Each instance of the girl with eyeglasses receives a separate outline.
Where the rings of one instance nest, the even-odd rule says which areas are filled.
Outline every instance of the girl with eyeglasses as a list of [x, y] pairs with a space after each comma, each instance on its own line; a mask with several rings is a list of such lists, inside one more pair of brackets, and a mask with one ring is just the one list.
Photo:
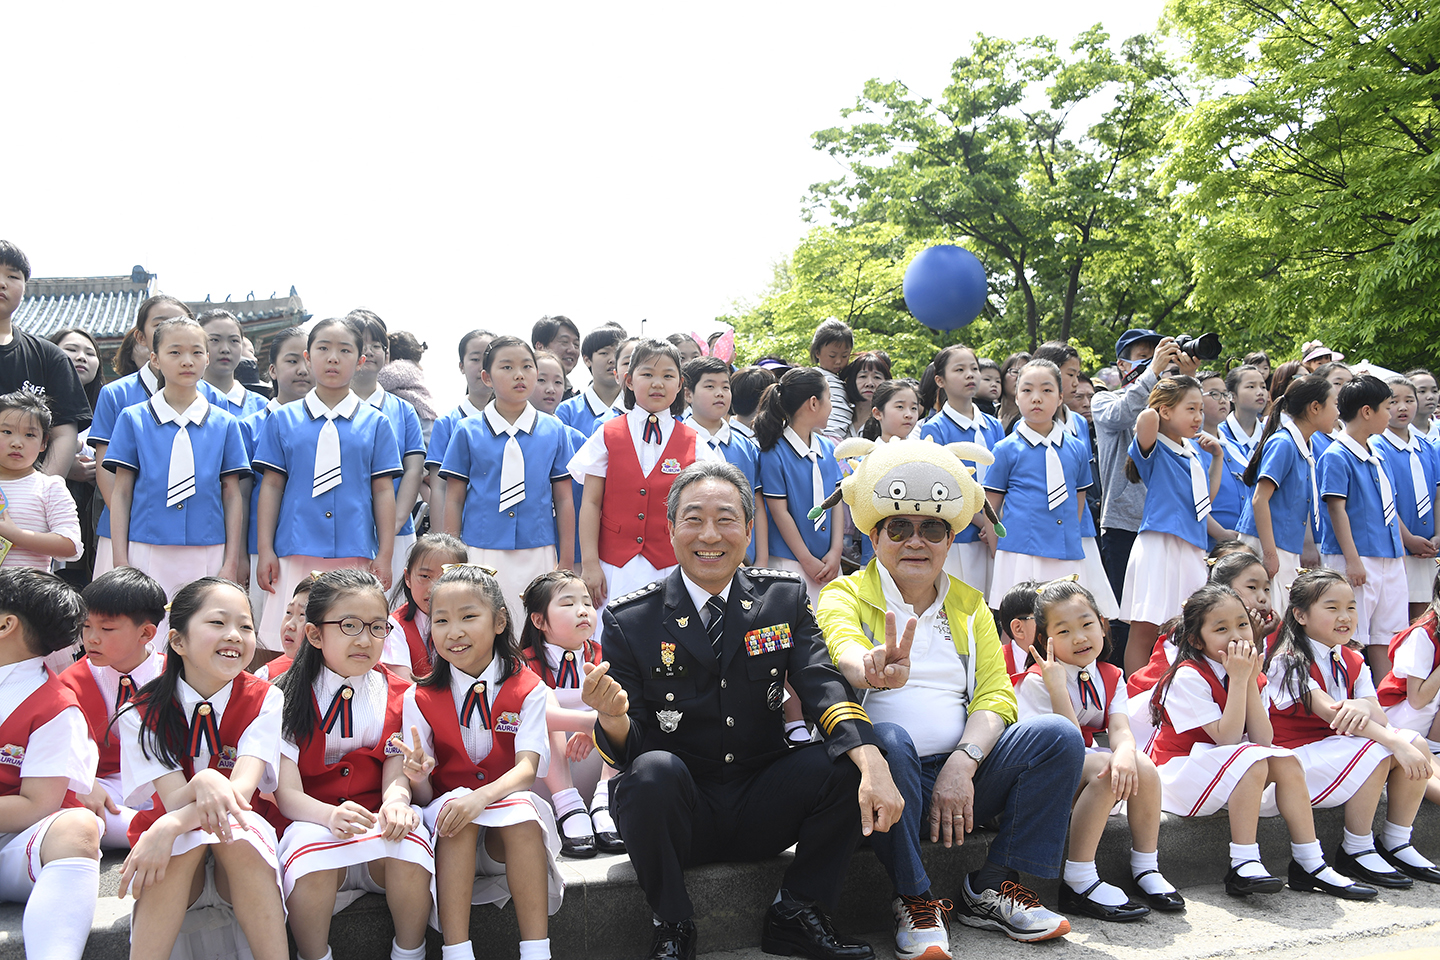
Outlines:
[[1226, 385], [1228, 381], [1217, 371], [1201, 371], [1197, 377], [1201, 385], [1204, 420], [1202, 431], [1217, 439], [1222, 449], [1223, 457], [1220, 486], [1212, 504], [1212, 514], [1223, 529], [1219, 535], [1208, 535], [1208, 547], [1213, 548], [1218, 542], [1238, 539], [1236, 531], [1244, 502], [1253, 497], [1253, 489], [1244, 483], [1243, 475], [1248, 464], [1250, 451], [1234, 440], [1226, 426], [1232, 419], [1232, 397]]

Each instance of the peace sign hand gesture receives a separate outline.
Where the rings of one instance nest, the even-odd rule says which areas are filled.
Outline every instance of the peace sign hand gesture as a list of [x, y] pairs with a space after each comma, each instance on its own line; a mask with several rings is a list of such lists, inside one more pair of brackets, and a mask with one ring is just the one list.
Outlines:
[[391, 740], [401, 751], [405, 758], [403, 771], [407, 779], [415, 784], [424, 783], [435, 766], [435, 759], [427, 755], [421, 744], [417, 726], [411, 725], [412, 746], [408, 746], [398, 732], [392, 735]]
[[913, 617], [908, 620], [903, 633], [897, 638], [897, 619], [893, 611], [885, 614], [885, 643], [863, 654], [864, 680], [870, 689], [892, 689], [902, 687], [907, 683], [911, 664], [910, 658], [917, 622]]
[[1064, 663], [1055, 657], [1055, 644], [1046, 642], [1045, 656], [1038, 660], [1042, 670], [1042, 679], [1048, 691], [1056, 691], [1065, 692], [1067, 684], [1067, 676]]

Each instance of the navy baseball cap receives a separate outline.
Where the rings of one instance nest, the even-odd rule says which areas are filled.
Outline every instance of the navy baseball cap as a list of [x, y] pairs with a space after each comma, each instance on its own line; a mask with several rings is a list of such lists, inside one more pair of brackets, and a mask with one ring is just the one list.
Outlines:
[[1125, 355], [1131, 346], [1144, 342], [1157, 342], [1164, 338], [1155, 330], [1141, 328], [1128, 330], [1116, 341], [1116, 359], [1125, 359]]

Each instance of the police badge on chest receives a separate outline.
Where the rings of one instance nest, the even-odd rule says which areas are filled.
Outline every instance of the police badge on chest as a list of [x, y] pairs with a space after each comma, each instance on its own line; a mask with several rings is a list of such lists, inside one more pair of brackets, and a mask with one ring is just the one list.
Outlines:
[[662, 732], [669, 734], [675, 732], [683, 715], [683, 711], [665, 710], [656, 711], [657, 720], [659, 721]]

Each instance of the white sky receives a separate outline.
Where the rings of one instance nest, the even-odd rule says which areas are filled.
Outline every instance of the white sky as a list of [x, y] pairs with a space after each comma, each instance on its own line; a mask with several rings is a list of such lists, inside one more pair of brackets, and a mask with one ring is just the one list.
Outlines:
[[837, 175], [833, 160], [811, 148], [810, 133], [835, 124], [869, 77], [903, 80], [914, 92], [937, 94], [976, 31], [1007, 37], [1046, 34], [1066, 41], [1099, 20], [1116, 39], [1154, 28], [1162, 0], [1125, 0], [1093, 7], [1060, 0], [1012, 0], [1006, 3], [908, 3], [546, 4], [317, 4], [281, 4], [14, 4], [6, 11], [6, 187], [0, 234], [25, 248], [39, 277], [122, 274], [138, 263], [158, 274], [160, 289], [190, 299], [284, 295], [292, 284], [317, 318], [369, 305], [394, 329], [412, 329], [431, 345], [425, 364], [438, 400], [448, 408], [464, 389], [454, 369], [457, 336], [475, 325], [525, 335], [543, 313], [565, 313], [585, 330], [612, 318], [634, 332], [708, 331], [736, 300], [756, 297], [807, 228], [799, 214], [808, 185]]

